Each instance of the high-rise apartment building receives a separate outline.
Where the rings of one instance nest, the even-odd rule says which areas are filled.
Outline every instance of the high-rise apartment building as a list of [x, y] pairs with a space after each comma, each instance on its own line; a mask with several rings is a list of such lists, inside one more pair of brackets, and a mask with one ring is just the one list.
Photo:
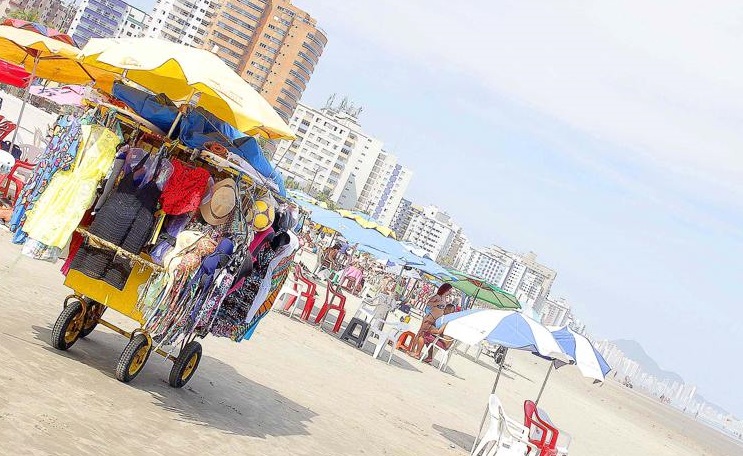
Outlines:
[[462, 249], [454, 266], [466, 273], [475, 275], [506, 291], [515, 295], [523, 307], [533, 309], [537, 314], [541, 312], [556, 276], [556, 272], [536, 261], [536, 255], [532, 252], [523, 255], [507, 251], [500, 247], [494, 245], [483, 249], [479, 249], [468, 246]]
[[10, 12], [15, 10], [30, 11], [36, 11], [39, 17], [38, 21], [44, 24], [66, 33], [75, 14], [76, 9], [73, 2], [64, 2], [61, 0], [0, 0], [0, 14], [3, 18], [7, 17]]
[[570, 306], [564, 298], [560, 298], [554, 299], [548, 296], [543, 306], [542, 305], [541, 320], [542, 324], [552, 326], [563, 326], [568, 324], [571, 319], [571, 313]]
[[399, 239], [402, 239], [411, 219], [412, 204], [410, 200], [402, 198], [396, 210], [391, 223], [389, 226], [397, 235]]
[[323, 109], [318, 110], [300, 103], [289, 121], [290, 127], [296, 136], [295, 141], [281, 141], [273, 157], [274, 162], [303, 189], [312, 194], [323, 194], [343, 208], [359, 210], [377, 218], [382, 224], [390, 223], [410, 180], [411, 173], [399, 163], [394, 155], [385, 152], [381, 141], [364, 133], [358, 121], [359, 111], [345, 99], [336, 104], [332, 97]]
[[242, 77], [261, 93], [286, 121], [291, 117], [310, 79], [327, 43], [327, 37], [308, 13], [291, 4], [290, 0], [222, 0], [220, 6], [216, 8], [203, 45], [205, 49], [212, 50]]
[[204, 47], [209, 26], [219, 4], [219, 0], [157, 0], [153, 8], [151, 21], [143, 36], [162, 39], [177, 43], [195, 47]]
[[450, 248], [456, 233], [460, 228], [454, 224], [449, 215], [441, 211], [435, 206], [420, 207], [413, 205], [410, 212], [410, 220], [407, 228], [401, 240], [409, 242], [422, 249], [435, 261], [440, 262], [441, 257], [447, 253]]
[[82, 0], [73, 19], [68, 32], [81, 48], [92, 38], [111, 37], [116, 36], [122, 22], [125, 18], [127, 9], [130, 6], [122, 0]]
[[144, 36], [145, 31], [151, 19], [150, 15], [139, 9], [128, 4], [124, 16], [114, 37], [121, 38], [135, 38]]

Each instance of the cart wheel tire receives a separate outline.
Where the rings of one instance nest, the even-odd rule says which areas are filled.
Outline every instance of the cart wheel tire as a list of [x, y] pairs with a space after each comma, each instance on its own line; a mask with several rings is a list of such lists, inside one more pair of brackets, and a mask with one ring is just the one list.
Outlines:
[[51, 343], [54, 348], [61, 350], [68, 350], [79, 338], [84, 325], [84, 321], [83, 306], [79, 301], [75, 300], [70, 302], [62, 311], [56, 321], [52, 330], [51, 337]]
[[175, 388], [181, 388], [189, 381], [194, 374], [200, 362], [202, 355], [202, 347], [197, 341], [192, 341], [187, 344], [183, 348], [176, 359], [169, 375], [169, 385]]
[[106, 308], [103, 304], [97, 302], [93, 302], [86, 313], [84, 324], [83, 328], [80, 333], [80, 338], [84, 338], [94, 331], [102, 315]]
[[129, 342], [121, 354], [116, 366], [115, 375], [118, 380], [125, 383], [130, 382], [140, 373], [148, 359], [151, 351], [151, 346], [146, 337], [142, 334], [136, 334]]

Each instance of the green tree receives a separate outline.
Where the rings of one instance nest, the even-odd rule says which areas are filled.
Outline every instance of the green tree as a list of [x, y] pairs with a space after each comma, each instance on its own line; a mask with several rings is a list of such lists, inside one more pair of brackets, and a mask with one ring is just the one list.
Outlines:
[[15, 9], [8, 12], [8, 17], [11, 18], [23, 20], [31, 22], [40, 22], [41, 16], [39, 10], [35, 9]]
[[329, 210], [336, 210], [339, 208], [337, 204], [331, 199], [331, 191], [327, 189], [324, 189], [321, 193], [317, 195], [317, 200], [321, 201], [327, 204]]

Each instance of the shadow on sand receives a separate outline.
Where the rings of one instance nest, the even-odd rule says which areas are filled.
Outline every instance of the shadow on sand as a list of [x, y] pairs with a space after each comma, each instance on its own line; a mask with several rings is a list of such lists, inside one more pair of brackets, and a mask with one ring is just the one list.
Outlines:
[[[176, 415], [178, 420], [193, 424], [215, 428], [231, 434], [262, 438], [272, 436], [309, 435], [307, 424], [318, 415], [305, 407], [283, 396], [276, 391], [253, 381], [239, 373], [231, 366], [204, 354], [196, 373], [189, 383], [181, 389], [171, 388], [166, 381], [173, 364], [153, 352], [144, 369], [136, 379], [125, 385], [150, 393], [156, 405]], [[45, 343], [44, 347], [58, 355], [76, 360], [98, 370], [113, 379], [115, 366], [126, 343], [126, 338], [107, 332], [95, 331], [86, 338], [79, 340], [67, 351], [59, 351], [48, 345], [51, 333], [48, 327], [33, 326], [36, 339]]]
[[452, 444], [468, 452], [472, 451], [472, 447], [475, 440], [475, 436], [463, 432], [435, 424], [434, 423], [433, 429], [437, 431], [441, 436]]

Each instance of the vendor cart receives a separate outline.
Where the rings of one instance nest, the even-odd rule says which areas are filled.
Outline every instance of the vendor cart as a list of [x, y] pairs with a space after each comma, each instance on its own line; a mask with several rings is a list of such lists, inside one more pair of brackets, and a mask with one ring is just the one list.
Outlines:
[[[159, 268], [145, 257], [129, 256], [136, 264], [122, 291], [102, 281], [91, 278], [74, 269], [69, 271], [64, 284], [73, 290], [73, 294], [66, 297], [63, 303], [64, 307], [53, 327], [51, 339], [52, 345], [59, 350], [67, 350], [79, 339], [87, 336], [100, 324], [128, 338], [129, 342], [121, 353], [115, 368], [116, 378], [123, 382], [129, 382], [141, 372], [153, 348], [153, 340], [144, 326], [143, 314], [138, 306], [141, 287], [147, 284], [153, 272]], [[195, 373], [202, 356], [202, 348], [200, 343], [194, 340], [195, 335], [182, 341], [177, 357], [172, 355], [159, 348], [153, 351], [173, 362], [168, 381], [172, 387], [179, 388], [185, 385]], [[109, 308], [134, 321], [139, 326], [132, 331], [128, 331], [102, 318], [104, 313]], [[90, 241], [104, 247], [108, 244], [82, 229], [77, 230]], [[126, 252], [118, 252], [125, 256]]]

